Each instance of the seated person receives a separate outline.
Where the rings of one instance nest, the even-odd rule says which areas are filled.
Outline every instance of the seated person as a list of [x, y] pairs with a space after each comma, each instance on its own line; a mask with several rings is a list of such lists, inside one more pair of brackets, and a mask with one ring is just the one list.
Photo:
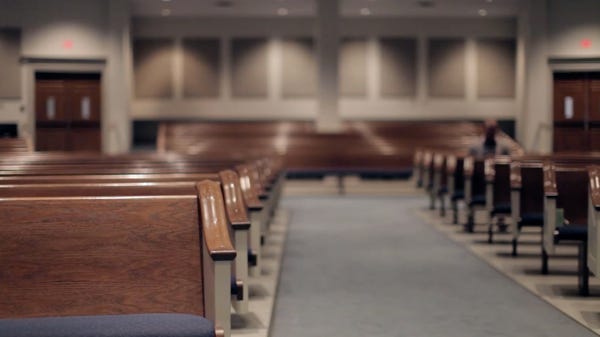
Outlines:
[[511, 148], [500, 139], [496, 139], [496, 136], [498, 128], [497, 122], [494, 120], [486, 120], [483, 125], [484, 133], [483, 138], [477, 143], [472, 145], [469, 150], [469, 154], [473, 156], [480, 157], [488, 156], [493, 155], [509, 155], [511, 152]]

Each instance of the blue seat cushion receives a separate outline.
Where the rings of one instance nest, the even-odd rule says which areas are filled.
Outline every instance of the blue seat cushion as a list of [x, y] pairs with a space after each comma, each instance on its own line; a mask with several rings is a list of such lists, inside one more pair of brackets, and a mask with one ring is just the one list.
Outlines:
[[509, 203], [501, 203], [499, 204], [494, 206], [494, 207], [491, 213], [493, 214], [491, 215], [504, 214], [510, 214], [511, 212], [511, 204]]
[[557, 242], [562, 240], [575, 241], [587, 241], [587, 226], [583, 225], [571, 224], [568, 225], [557, 227], [554, 233], [554, 237]]
[[469, 205], [471, 206], [480, 205], [485, 205], [486, 203], [486, 199], [485, 195], [474, 195]]
[[525, 213], [521, 215], [521, 219], [518, 224], [519, 228], [521, 227], [528, 226], [542, 227], [543, 226], [544, 216], [543, 218], [543, 213]]
[[204, 317], [194, 315], [166, 313], [168, 314], [138, 314], [116, 315], [84, 316], [52, 317], [13, 319], [0, 319], [0, 336], [21, 337], [155, 337], [215, 337], [215, 329], [213, 323]]
[[445, 194], [449, 191], [448, 190], [446, 186], [442, 186], [442, 188], [441, 186], [438, 192], [440, 194]]
[[451, 195], [452, 200], [457, 200], [464, 199], [464, 191], [462, 190], [455, 190], [455, 192]]

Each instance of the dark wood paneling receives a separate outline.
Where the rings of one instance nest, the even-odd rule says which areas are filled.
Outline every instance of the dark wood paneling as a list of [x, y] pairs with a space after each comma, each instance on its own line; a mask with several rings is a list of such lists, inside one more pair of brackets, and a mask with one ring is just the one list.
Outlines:
[[588, 132], [581, 127], [554, 127], [554, 151], [589, 151], [589, 139]]
[[[563, 122], [567, 121], [571, 122], [578, 121], [586, 121], [586, 84], [584, 79], [580, 78], [573, 78], [557, 77], [554, 82], [554, 97], [553, 101], [554, 105], [554, 122]], [[573, 116], [571, 117], [565, 115], [565, 100], [567, 97], [571, 97], [573, 101]]]
[[68, 134], [65, 128], [42, 128], [38, 127], [36, 131], [36, 145], [35, 147], [37, 151], [67, 151], [67, 138]]
[[0, 274], [0, 316], [4, 318], [76, 315], [173, 312], [203, 315], [203, 308], [200, 236], [197, 202], [195, 195], [156, 199], [123, 198], [101, 199], [35, 199], [36, 208], [31, 208], [32, 200], [1, 200], [0, 219], [4, 229], [0, 233], [2, 264]]

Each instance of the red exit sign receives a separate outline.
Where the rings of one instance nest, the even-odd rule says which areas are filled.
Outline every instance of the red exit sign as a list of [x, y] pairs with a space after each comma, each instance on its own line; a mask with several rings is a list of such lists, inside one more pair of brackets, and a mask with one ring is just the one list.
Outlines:
[[586, 49], [591, 47], [592, 45], [592, 41], [589, 39], [582, 39], [580, 42], [581, 47]]

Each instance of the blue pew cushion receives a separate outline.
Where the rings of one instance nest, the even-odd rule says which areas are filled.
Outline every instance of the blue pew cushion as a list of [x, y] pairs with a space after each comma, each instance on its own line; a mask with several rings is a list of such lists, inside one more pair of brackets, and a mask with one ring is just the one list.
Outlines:
[[581, 225], [572, 224], [570, 225], [559, 226], [555, 229], [554, 236], [556, 242], [564, 240], [573, 241], [587, 241], [587, 226]]
[[23, 337], [159, 337], [215, 337], [215, 329], [213, 323], [204, 317], [187, 314], [159, 313], [157, 314], [139, 314], [55, 317], [10, 319], [0, 319], [0, 336]]
[[486, 203], [486, 199], [485, 195], [474, 195], [472, 198], [470, 203], [469, 204], [470, 206], [481, 205], [485, 205]]
[[491, 215], [506, 214], [510, 214], [511, 212], [511, 204], [509, 203], [501, 203], [499, 204], [494, 206], [494, 207], [491, 213], [493, 214]]
[[462, 190], [455, 190], [455, 192], [451, 195], [452, 200], [457, 200], [464, 199], [464, 191]]
[[543, 218], [543, 213], [525, 213], [521, 215], [521, 219], [518, 224], [519, 228], [526, 226], [530, 226], [541, 227], [543, 226], [544, 216]]
[[448, 190], [446, 186], [442, 186], [442, 188], [441, 186], [438, 192], [440, 195], [445, 194], [449, 191]]

